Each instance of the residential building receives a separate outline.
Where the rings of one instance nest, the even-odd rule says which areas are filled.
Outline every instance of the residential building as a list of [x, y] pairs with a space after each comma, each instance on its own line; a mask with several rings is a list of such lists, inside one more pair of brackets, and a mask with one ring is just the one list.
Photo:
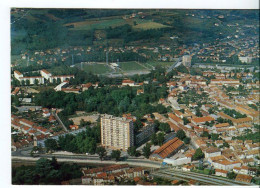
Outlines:
[[135, 145], [139, 145], [143, 143], [149, 139], [151, 135], [155, 132], [154, 127], [155, 129], [155, 125], [152, 123], [148, 123], [147, 125], [143, 126], [139, 132], [135, 137]]
[[133, 121], [125, 118], [115, 117], [114, 116], [105, 114], [101, 118], [101, 142], [102, 146], [108, 147], [114, 149], [121, 149], [125, 151], [129, 148], [129, 147], [134, 146], [134, 130]]

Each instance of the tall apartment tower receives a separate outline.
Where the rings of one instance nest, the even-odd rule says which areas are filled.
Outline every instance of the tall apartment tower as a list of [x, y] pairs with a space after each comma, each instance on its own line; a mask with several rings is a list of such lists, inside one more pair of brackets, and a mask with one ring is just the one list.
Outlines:
[[189, 55], [184, 55], [182, 58], [183, 65], [187, 67], [190, 67], [191, 65], [191, 61], [192, 57]]
[[111, 115], [106, 115], [106, 114], [101, 117], [101, 142], [102, 146], [107, 147], [113, 149], [121, 149], [126, 152], [129, 147], [134, 146], [134, 130], [133, 121], [125, 118], [115, 117]]

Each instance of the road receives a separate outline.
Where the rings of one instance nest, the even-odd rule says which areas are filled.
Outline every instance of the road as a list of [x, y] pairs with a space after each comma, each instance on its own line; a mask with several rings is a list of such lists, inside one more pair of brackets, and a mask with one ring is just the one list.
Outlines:
[[18, 160], [35, 161], [42, 157], [49, 158], [53, 157], [54, 156], [56, 157], [58, 161], [63, 162], [87, 163], [111, 164], [119, 164], [126, 163], [130, 165], [136, 166], [149, 167], [154, 168], [158, 168], [162, 167], [160, 162], [151, 161], [147, 159], [142, 158], [130, 157], [126, 158], [126, 160], [115, 162], [117, 161], [111, 160], [105, 160], [101, 161], [97, 155], [91, 155], [87, 156], [83, 154], [64, 155], [60, 154], [37, 154], [37, 157], [31, 157], [30, 152], [32, 148], [32, 146], [30, 147], [21, 149], [14, 152], [12, 152], [12, 160]]
[[56, 113], [52, 113], [58, 121], [62, 126], [65, 131], [68, 132], [67, 128], [65, 126]]
[[228, 185], [226, 186], [235, 185], [251, 185], [253, 184], [239, 182], [222, 177], [215, 176], [211, 175], [207, 175], [193, 172], [189, 172], [178, 170], [176, 170], [172, 168], [166, 168], [164, 169], [160, 169], [156, 171], [153, 172], [152, 175], [160, 177], [166, 177], [166, 178], [171, 180], [175, 179], [187, 181], [188, 180], [195, 180], [202, 183], [202, 184], [211, 185]]
[[181, 64], [182, 60], [183, 59], [179, 58], [178, 61], [177, 61], [172, 65], [168, 68], [166, 72], [168, 73], [169, 72], [173, 69]]

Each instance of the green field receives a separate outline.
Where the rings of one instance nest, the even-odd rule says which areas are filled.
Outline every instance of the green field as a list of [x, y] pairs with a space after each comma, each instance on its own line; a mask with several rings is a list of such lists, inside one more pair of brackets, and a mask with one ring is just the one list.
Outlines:
[[142, 70], [149, 70], [144, 67], [140, 65], [135, 62], [131, 61], [133, 62], [120, 62], [120, 67], [123, 71], [127, 71]]
[[83, 30], [100, 29], [104, 29], [110, 27], [114, 27], [126, 24], [125, 20], [121, 19], [108, 19], [106, 20], [95, 20], [91, 21], [87, 20], [82, 22], [78, 22], [67, 24], [65, 25], [72, 25], [75, 27], [70, 29], [71, 30]]
[[[95, 74], [103, 74], [108, 73], [112, 71], [112, 69], [105, 64], [102, 64], [95, 63], [91, 64], [83, 64], [83, 70], [87, 72], [91, 72]], [[81, 64], [80, 66], [80, 62], [79, 64], [74, 65], [79, 68], [80, 68]]]
[[133, 25], [133, 29], [140, 29], [144, 30], [153, 29], [158, 29], [168, 27], [170, 26], [163, 25], [163, 24], [150, 21], [150, 22], [141, 23], [134, 26]]

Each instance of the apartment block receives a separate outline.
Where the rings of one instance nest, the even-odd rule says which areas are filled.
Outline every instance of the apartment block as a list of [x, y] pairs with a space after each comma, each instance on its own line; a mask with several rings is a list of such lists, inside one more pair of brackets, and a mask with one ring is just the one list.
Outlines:
[[101, 117], [101, 140], [102, 146], [107, 147], [113, 149], [119, 149], [125, 151], [129, 148], [129, 147], [134, 146], [134, 130], [133, 121], [129, 119], [111, 116], [106, 114]]

